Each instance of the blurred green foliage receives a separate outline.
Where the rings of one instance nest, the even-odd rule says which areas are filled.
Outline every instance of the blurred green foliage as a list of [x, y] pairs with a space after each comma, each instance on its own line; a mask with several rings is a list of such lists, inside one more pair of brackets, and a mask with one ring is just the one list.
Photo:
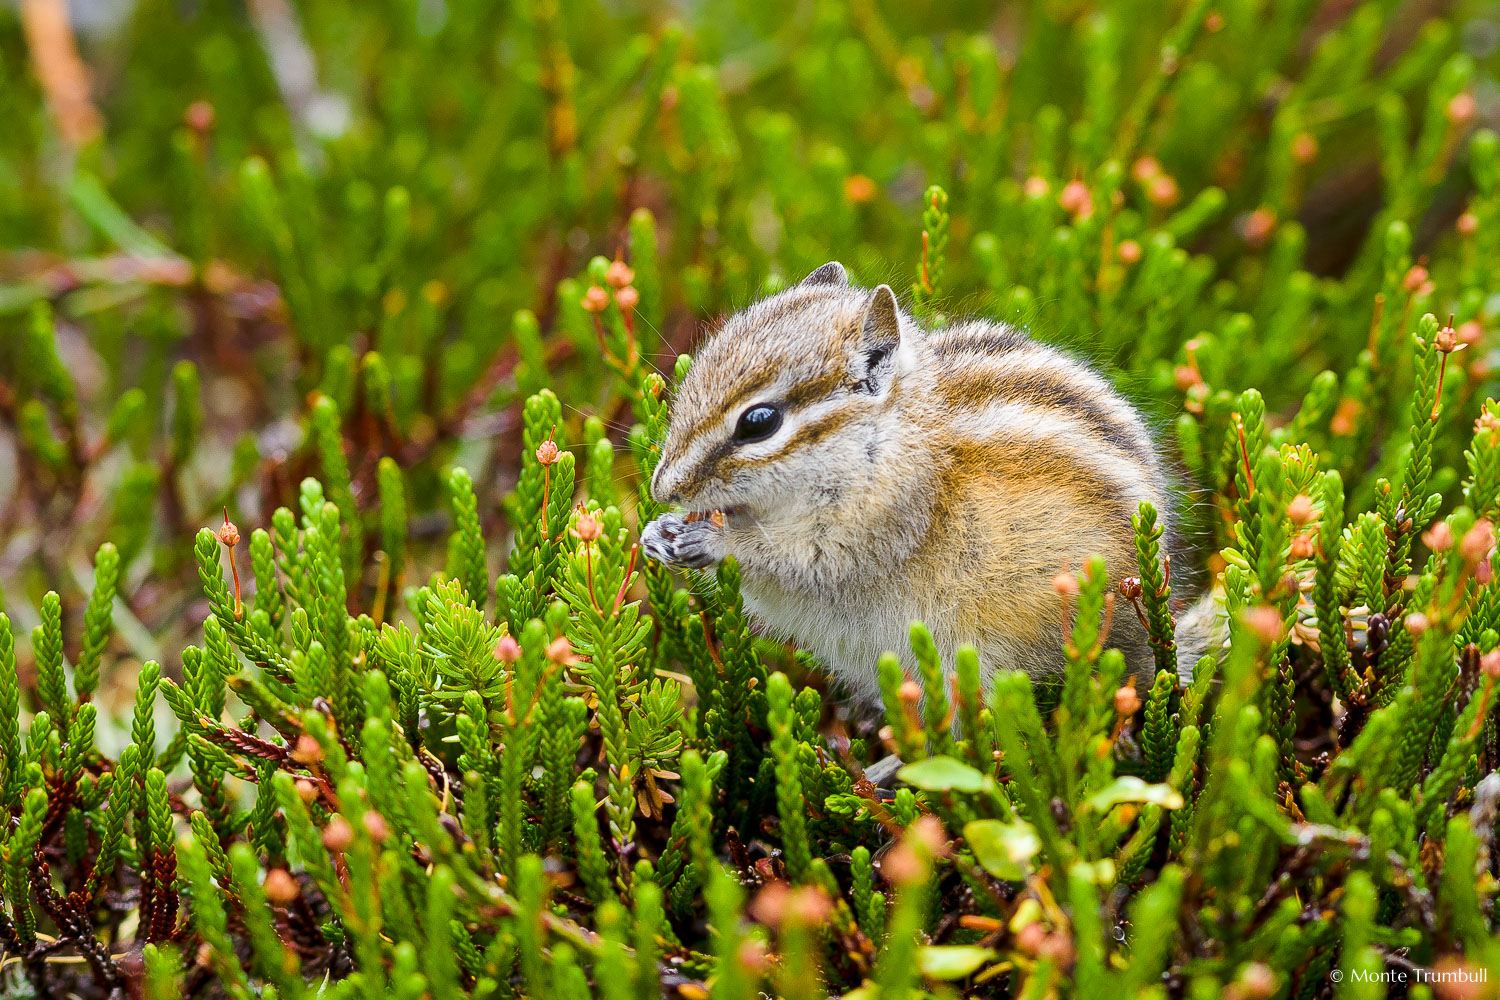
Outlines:
[[[69, 31], [57, 0], [27, 0], [0, 13], [0, 714], [0, 939], [6, 995], [645, 997], [1382, 997], [1397, 970], [1414, 997], [1432, 995], [1430, 975], [1500, 968], [1495, 904], [1500, 600], [1492, 522], [1500, 511], [1500, 415], [1494, 371], [1500, 231], [1494, 11], [1483, 4], [1262, 0], [909, 5], [843, 2], [681, 4], [141, 0], [114, 24]], [[891, 655], [878, 664], [884, 719], [849, 718], [805, 655], [754, 636], [733, 563], [684, 582], [638, 554], [635, 531], [662, 510], [644, 491], [694, 337], [717, 317], [837, 257], [864, 283], [891, 282], [930, 325], [970, 313], [1011, 321], [1096, 362], [1155, 418], [1194, 495], [1184, 513], [1230, 621], [1227, 649], [1181, 684], [1171, 669], [1182, 587], [1152, 508], [1136, 518], [1139, 577], [1109, 582], [1095, 565], [1060, 583], [1075, 613], [1059, 685], [984, 671], [970, 649], [945, 664], [920, 623], [911, 628], [915, 678]], [[1146, 621], [1161, 670], [1133, 680], [1102, 640], [1114, 613]], [[863, 769], [889, 751], [906, 765], [880, 788]]]

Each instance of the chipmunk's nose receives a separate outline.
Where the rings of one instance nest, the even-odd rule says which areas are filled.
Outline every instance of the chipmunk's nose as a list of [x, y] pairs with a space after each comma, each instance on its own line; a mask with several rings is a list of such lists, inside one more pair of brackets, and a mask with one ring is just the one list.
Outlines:
[[669, 504], [681, 504], [682, 500], [680, 493], [681, 479], [680, 475], [675, 475], [669, 463], [663, 460], [658, 465], [653, 474], [651, 482], [651, 495], [658, 503]]

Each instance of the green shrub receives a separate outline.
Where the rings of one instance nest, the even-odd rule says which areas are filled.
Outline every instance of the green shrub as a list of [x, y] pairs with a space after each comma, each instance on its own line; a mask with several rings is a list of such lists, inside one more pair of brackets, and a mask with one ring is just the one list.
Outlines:
[[[1494, 75], [1459, 45], [1491, 28], [1466, 6], [1413, 30], [1423, 5], [1368, 1], [1331, 20], [1300, 0], [1007, 5], [955, 4], [917, 14], [878, 2], [690, 5], [676, 22], [611, 3], [140, 3], [120, 29], [79, 39], [99, 104], [69, 88], [67, 46], [0, 10], [0, 219], [0, 433], [9, 495], [0, 507], [0, 802], [11, 820], [0, 841], [0, 985], [8, 995], [681, 997], [1379, 997], [1397, 972], [1419, 997], [1428, 972], [1500, 968], [1495, 914], [1500, 614], [1493, 522], [1500, 510], [1500, 409], [1491, 372], [1500, 250], [1500, 139], [1476, 125]], [[1226, 649], [1180, 684], [1171, 665], [1185, 585], [1149, 506], [1136, 519], [1139, 577], [1109, 581], [1098, 564], [1058, 581], [1068, 670], [1056, 686], [984, 671], [971, 649], [944, 665], [920, 623], [910, 631], [918, 678], [881, 661], [884, 725], [847, 719], [805, 655], [754, 636], [733, 563], [683, 581], [638, 554], [636, 531], [662, 510], [644, 491], [698, 325], [837, 256], [864, 282], [891, 281], [928, 324], [966, 313], [1009, 320], [1100, 364], [1154, 417], [1193, 490], [1185, 520], [1230, 617]], [[1146, 621], [1160, 670], [1131, 680], [1104, 635], [1120, 613]], [[882, 789], [863, 770], [891, 751], [905, 764]]]

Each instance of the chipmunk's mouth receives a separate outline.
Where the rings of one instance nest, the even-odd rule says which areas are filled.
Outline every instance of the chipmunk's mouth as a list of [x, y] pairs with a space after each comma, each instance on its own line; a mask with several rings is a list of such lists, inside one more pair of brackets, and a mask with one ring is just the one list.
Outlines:
[[721, 527], [744, 513], [744, 507], [739, 505], [728, 505], [724, 506], [700, 510], [691, 510], [686, 513], [685, 520], [689, 522], [703, 521], [720, 522]]

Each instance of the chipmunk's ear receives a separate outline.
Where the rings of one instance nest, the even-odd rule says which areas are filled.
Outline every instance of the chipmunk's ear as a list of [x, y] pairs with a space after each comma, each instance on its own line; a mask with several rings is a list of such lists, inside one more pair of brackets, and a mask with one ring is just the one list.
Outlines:
[[813, 286], [824, 285], [838, 287], [847, 287], [849, 283], [849, 278], [846, 270], [842, 264], [836, 261], [831, 261], [816, 269], [804, 278], [799, 286]]
[[860, 324], [859, 335], [853, 344], [853, 351], [849, 361], [849, 369], [860, 390], [874, 395], [883, 392], [888, 385], [894, 370], [894, 358], [901, 339], [900, 314], [896, 298], [890, 286], [883, 284], [875, 288]]

